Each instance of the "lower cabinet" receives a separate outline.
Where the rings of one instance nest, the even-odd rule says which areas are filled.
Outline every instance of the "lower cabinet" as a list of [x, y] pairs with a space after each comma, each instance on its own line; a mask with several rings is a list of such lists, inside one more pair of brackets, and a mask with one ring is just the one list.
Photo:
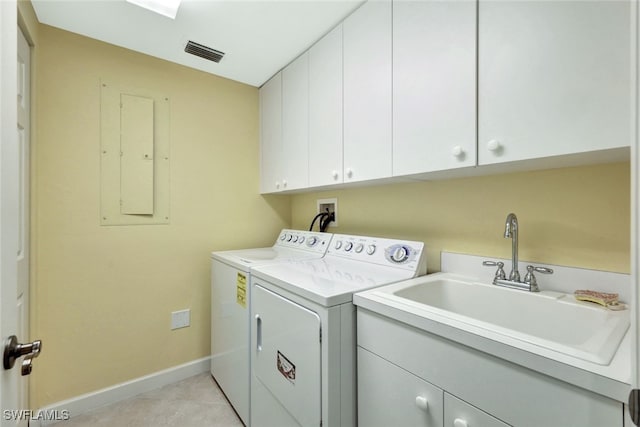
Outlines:
[[403, 369], [364, 349], [358, 347], [358, 424], [363, 427], [386, 427], [391, 426], [418, 427], [503, 427], [508, 425], [475, 407], [445, 392], [439, 388]]
[[448, 339], [413, 327], [382, 315], [358, 307], [357, 314], [358, 369], [358, 425], [362, 427], [388, 426], [455, 427], [623, 427], [623, 404], [617, 401]]

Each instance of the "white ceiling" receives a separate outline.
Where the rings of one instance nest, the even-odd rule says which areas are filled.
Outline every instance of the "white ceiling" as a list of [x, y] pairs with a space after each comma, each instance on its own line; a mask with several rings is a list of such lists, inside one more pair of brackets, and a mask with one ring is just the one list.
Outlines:
[[[157, 14], [122, 0], [32, 0], [39, 22], [210, 73], [255, 86], [260, 86], [274, 74], [314, 43], [361, 4], [362, 0], [261, 0], [256, 1], [234, 0], [183, 0], [175, 20]], [[183, 52], [188, 39], [226, 53], [219, 64]]]

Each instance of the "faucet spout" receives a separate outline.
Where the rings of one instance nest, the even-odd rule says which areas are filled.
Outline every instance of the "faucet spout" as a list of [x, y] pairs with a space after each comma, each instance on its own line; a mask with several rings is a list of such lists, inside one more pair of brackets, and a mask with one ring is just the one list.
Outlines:
[[512, 267], [511, 271], [509, 275], [509, 280], [517, 282], [521, 281], [520, 280], [520, 274], [518, 270], [518, 223], [516, 215], [513, 213], [509, 213], [506, 219], [504, 238], [512, 238]]

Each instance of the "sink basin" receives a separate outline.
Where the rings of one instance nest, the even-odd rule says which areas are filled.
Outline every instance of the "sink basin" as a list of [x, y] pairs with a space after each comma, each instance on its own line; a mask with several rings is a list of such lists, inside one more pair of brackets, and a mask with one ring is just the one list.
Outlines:
[[629, 310], [612, 311], [595, 304], [576, 301], [572, 295], [546, 291], [535, 293], [505, 288], [490, 284], [485, 284], [447, 273], [439, 273], [376, 289], [372, 292], [392, 303], [414, 308], [414, 312], [434, 320], [445, 319], [453, 326], [471, 326], [491, 332], [498, 337], [502, 336], [538, 346], [601, 365], [609, 364], [629, 326]]

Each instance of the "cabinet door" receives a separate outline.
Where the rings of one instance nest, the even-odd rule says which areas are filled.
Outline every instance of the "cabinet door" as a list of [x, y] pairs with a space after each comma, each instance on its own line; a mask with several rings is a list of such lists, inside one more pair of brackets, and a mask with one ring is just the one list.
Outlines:
[[443, 391], [416, 376], [370, 352], [358, 346], [358, 417], [359, 425], [371, 427], [405, 426], [438, 427], [442, 426], [443, 414]]
[[393, 2], [393, 175], [397, 176], [476, 165], [476, 2], [466, 0], [438, 1], [418, 0]]
[[343, 22], [344, 40], [344, 158], [344, 182], [360, 181], [391, 176], [392, 162], [392, 131], [391, 127], [392, 113], [391, 85], [392, 81], [391, 0], [368, 1]]
[[281, 186], [281, 169], [282, 147], [282, 86], [281, 73], [278, 73], [260, 88], [259, 94], [260, 102], [260, 124], [261, 128], [260, 163], [260, 189], [261, 193], [267, 193], [279, 191]]
[[486, 164], [559, 155], [628, 146], [630, 142], [630, 1], [492, 1], [479, 0], [479, 93], [478, 97], [479, 129], [479, 164]]
[[309, 54], [309, 186], [319, 186], [343, 182], [342, 144], [343, 130], [343, 93], [342, 74], [343, 70], [342, 51], [342, 25], [339, 25], [310, 49]]
[[471, 405], [445, 392], [444, 395], [444, 427], [508, 427], [509, 425], [499, 420]]
[[308, 52], [306, 52], [285, 68], [282, 72], [282, 135], [283, 152], [282, 165], [283, 175], [282, 190], [288, 190], [308, 187], [308, 138], [309, 84]]

